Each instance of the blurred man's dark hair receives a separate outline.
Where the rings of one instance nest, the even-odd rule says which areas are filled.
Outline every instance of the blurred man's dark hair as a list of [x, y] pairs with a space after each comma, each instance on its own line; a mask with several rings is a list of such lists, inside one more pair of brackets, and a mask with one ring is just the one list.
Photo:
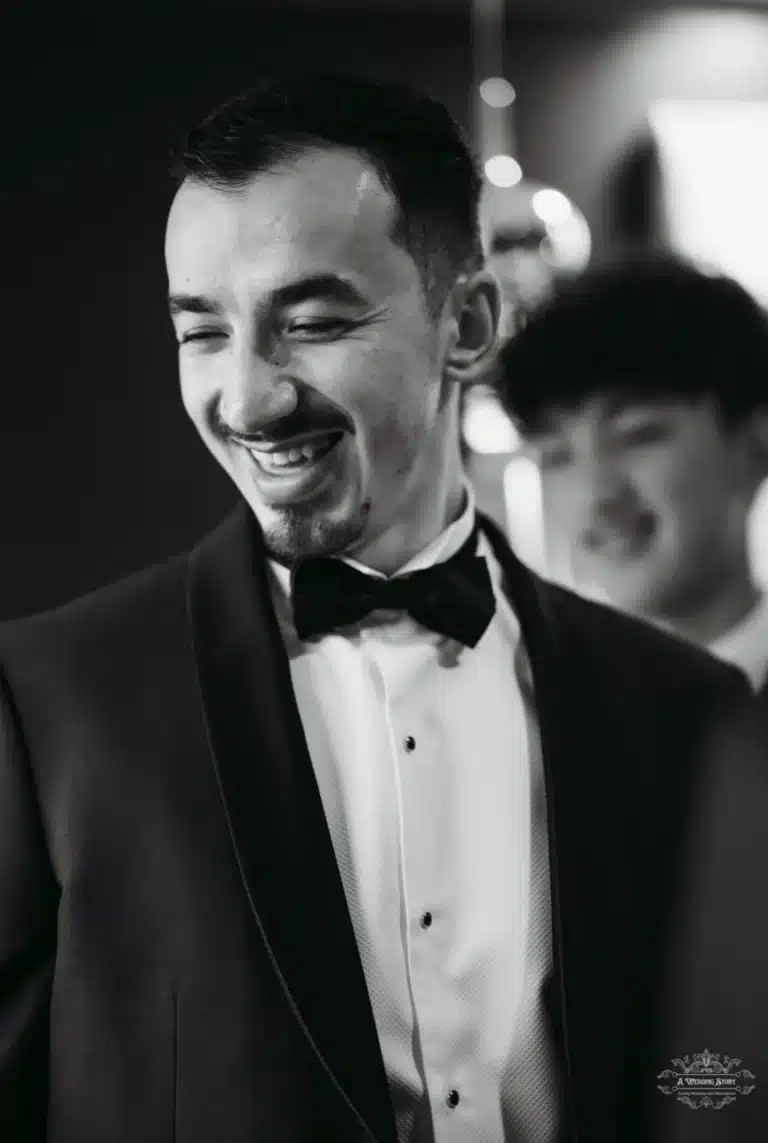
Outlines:
[[221, 190], [242, 188], [254, 175], [279, 167], [311, 149], [347, 148], [367, 158], [398, 203], [399, 213], [394, 238], [410, 253], [420, 271], [430, 313], [436, 317], [458, 275], [482, 267], [483, 256], [477, 218], [481, 179], [475, 162], [459, 128], [442, 105], [405, 86], [331, 74], [314, 74], [265, 80], [219, 107], [191, 132], [174, 154], [171, 171], [178, 184], [189, 178]]
[[506, 408], [525, 431], [533, 429], [540, 417], [553, 407], [576, 408], [595, 395], [612, 395], [646, 401], [677, 399], [694, 402], [706, 398], [714, 399], [725, 424], [737, 422], [768, 402], [768, 318], [749, 292], [729, 277], [704, 272], [671, 254], [648, 253], [593, 268], [563, 287], [504, 348], [500, 363], [500, 393]]

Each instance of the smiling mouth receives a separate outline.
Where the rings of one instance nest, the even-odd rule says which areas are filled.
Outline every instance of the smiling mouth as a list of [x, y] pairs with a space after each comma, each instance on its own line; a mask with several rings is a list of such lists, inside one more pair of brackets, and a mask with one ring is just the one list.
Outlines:
[[278, 445], [256, 445], [243, 443], [245, 447], [261, 470], [271, 475], [288, 475], [310, 467], [328, 455], [344, 436], [342, 431], [293, 438]]
[[648, 518], [643, 518], [630, 527], [613, 527], [589, 531], [585, 538], [585, 545], [592, 554], [610, 557], [637, 555], [646, 549], [655, 531], [652, 521]]

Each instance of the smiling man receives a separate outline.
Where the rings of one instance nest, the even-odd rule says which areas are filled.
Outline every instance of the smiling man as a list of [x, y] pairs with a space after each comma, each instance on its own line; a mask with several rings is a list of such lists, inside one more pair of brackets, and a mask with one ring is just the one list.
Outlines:
[[[391, 240], [397, 224], [396, 201], [366, 157], [343, 148], [306, 147], [301, 155], [269, 155], [266, 142], [261, 160], [269, 172], [254, 180], [233, 157], [233, 170], [206, 179], [205, 157], [188, 156], [189, 171], [170, 210], [166, 247], [173, 315], [179, 341], [182, 390], [186, 409], [211, 451], [231, 476], [259, 520], [270, 552], [283, 560], [345, 552], [386, 573], [396, 570], [457, 516], [464, 496], [456, 446], [457, 385], [445, 388], [443, 365], [458, 379], [477, 369], [494, 338], [498, 289], [483, 265], [469, 226], [451, 261], [465, 276], [442, 322], [426, 322], [422, 277], [407, 245]], [[446, 223], [459, 230], [461, 218]]]
[[462, 388], [486, 373], [496, 352], [499, 288], [484, 266], [476, 222], [480, 179], [458, 129], [443, 108], [406, 88], [318, 75], [263, 84], [220, 108], [190, 134], [176, 161], [177, 187], [167, 222], [166, 261], [184, 404], [202, 439], [242, 494], [237, 511], [193, 551], [52, 612], [0, 627], [0, 1138], [5, 1143], [254, 1143], [373, 1143], [602, 1143], [640, 1139], [655, 1075], [655, 999], [699, 747], [711, 722], [744, 692], [737, 673], [664, 635], [545, 583], [525, 568], [476, 505], [460, 461], [459, 414]]

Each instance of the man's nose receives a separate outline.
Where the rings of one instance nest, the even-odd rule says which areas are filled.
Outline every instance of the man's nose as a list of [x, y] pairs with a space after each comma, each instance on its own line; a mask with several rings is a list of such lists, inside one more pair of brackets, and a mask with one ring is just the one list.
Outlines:
[[257, 433], [272, 422], [290, 415], [296, 408], [298, 397], [296, 386], [276, 365], [252, 354], [247, 356], [243, 355], [232, 370], [222, 391], [220, 403], [220, 419], [236, 434], [245, 436]]
[[591, 454], [584, 460], [585, 482], [591, 502], [595, 505], [610, 504], [621, 498], [626, 489], [626, 478], [621, 466], [614, 457], [607, 457], [597, 450], [593, 450]]
[[570, 520], [571, 524], [588, 519], [601, 518], [605, 513], [610, 514], [617, 506], [625, 501], [628, 491], [626, 475], [613, 459], [601, 456], [593, 449], [584, 449], [548, 492], [558, 503], [552, 503], [553, 508]]
[[633, 490], [631, 482], [622, 464], [614, 457], [608, 457], [594, 452], [584, 465], [583, 493], [587, 514], [591, 520], [606, 523], [619, 522], [623, 517], [633, 500]]

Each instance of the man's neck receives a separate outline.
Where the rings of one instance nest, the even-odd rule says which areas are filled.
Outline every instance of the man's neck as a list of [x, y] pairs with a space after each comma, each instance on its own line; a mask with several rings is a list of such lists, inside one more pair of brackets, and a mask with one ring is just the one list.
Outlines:
[[389, 576], [396, 573], [437, 539], [455, 522], [459, 519], [466, 507], [466, 487], [463, 482], [455, 485], [442, 496], [439, 505], [424, 500], [417, 515], [398, 514], [390, 528], [375, 540], [359, 550], [351, 550], [344, 553], [358, 563]]
[[724, 636], [745, 619], [760, 601], [761, 593], [748, 577], [741, 582], [735, 583], [726, 591], [720, 593], [690, 615], [680, 616], [666, 624], [685, 638], [692, 642], [707, 646]]

